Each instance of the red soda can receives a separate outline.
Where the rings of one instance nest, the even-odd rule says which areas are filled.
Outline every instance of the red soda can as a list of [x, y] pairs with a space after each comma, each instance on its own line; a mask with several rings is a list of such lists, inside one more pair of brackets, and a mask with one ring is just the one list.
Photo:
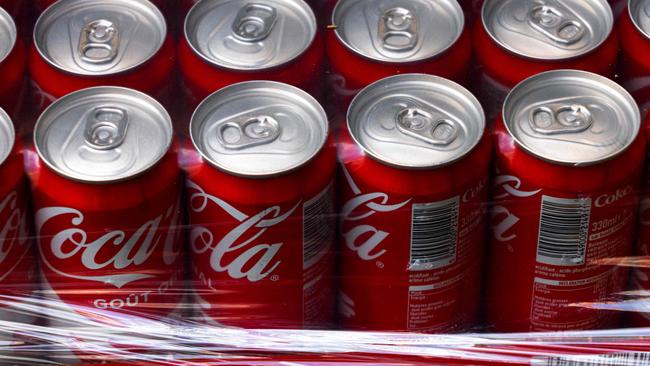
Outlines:
[[623, 14], [626, 8], [627, 2], [630, 0], [608, 0], [608, 2], [611, 8], [615, 18], [616, 19], [620, 18], [618, 17]]
[[465, 83], [469, 72], [471, 53], [471, 38], [466, 28], [462, 10], [456, 0], [441, 0], [434, 3], [428, 0], [395, 0], [379, 2], [369, 2], [365, 0], [340, 0], [335, 7], [332, 16], [332, 24], [326, 35], [326, 42], [330, 72], [330, 86], [334, 95], [333, 103], [345, 109], [353, 97], [363, 88], [380, 79], [401, 73], [421, 73], [432, 74], [448, 78], [460, 83]]
[[644, 116], [650, 106], [650, 61], [647, 56], [650, 51], [650, 1], [644, 0], [630, 0], [626, 12], [619, 18], [618, 29], [621, 40], [622, 55], [619, 67], [621, 82], [626, 89], [633, 95], [641, 107]]
[[485, 117], [478, 100], [461, 86], [443, 78], [422, 74], [405, 74], [384, 79], [371, 85], [358, 94], [351, 104], [347, 117], [347, 129], [342, 132], [339, 144], [339, 156], [343, 171], [339, 189], [341, 196], [341, 290], [339, 306], [344, 329], [367, 330], [430, 332], [456, 332], [466, 330], [476, 323], [478, 315], [487, 205], [487, 189], [491, 159], [490, 139], [485, 132]]
[[53, 101], [69, 93], [88, 87], [109, 85], [133, 88], [156, 98], [165, 104], [172, 89], [175, 50], [173, 40], [168, 34], [165, 20], [161, 12], [148, 0], [60, 0], [42, 12], [35, 25], [33, 45], [29, 55], [29, 67], [35, 92], [36, 106], [42, 110]]
[[[20, 144], [17, 142], [12, 121], [5, 111], [0, 110], [0, 175], [2, 179], [0, 183], [0, 295], [20, 297], [32, 295], [31, 291], [35, 289], [38, 282], [29, 225], [30, 219], [28, 210], [29, 195], [27, 182], [24, 167], [24, 162]], [[34, 322], [34, 317], [30, 316], [27, 312], [0, 304], [0, 320], [28, 324]], [[9, 334], [5, 331], [0, 331], [0, 342], [12, 340], [14, 334]], [[7, 300], [0, 297], [0, 301]]]
[[56, 101], [41, 115], [35, 127], [34, 142], [38, 155], [37, 165], [31, 173], [36, 227], [44, 289], [60, 307], [59, 311], [69, 311], [68, 322], [84, 324], [83, 314], [99, 310], [134, 313], [139, 316], [156, 318], [175, 315], [182, 298], [178, 289], [183, 283], [180, 194], [182, 181], [176, 153], [172, 149], [172, 129], [170, 117], [161, 105], [152, 98], [134, 90], [116, 87], [95, 87], [72, 93]]
[[25, 46], [18, 36], [16, 26], [10, 15], [4, 10], [0, 8], [0, 79], [2, 79], [3, 86], [0, 90], [0, 107], [15, 118], [19, 111], [25, 88], [25, 62], [26, 57]]
[[488, 261], [486, 295], [486, 322], [491, 329], [499, 332], [585, 330], [614, 327], [619, 324], [619, 312], [593, 309], [580, 304], [608, 302], [626, 286], [629, 272], [622, 267], [599, 264], [601, 260], [631, 256], [637, 209], [637, 191], [639, 187], [645, 147], [644, 135], [640, 134], [640, 113], [632, 97], [620, 86], [607, 78], [588, 72], [573, 70], [543, 72], [526, 80], [515, 87], [505, 101], [502, 116], [495, 127], [496, 161], [496, 176], [493, 189], [492, 230]]
[[467, 22], [471, 26], [473, 26], [475, 20], [481, 16], [481, 11], [483, 4], [485, 0], [458, 0], [458, 1], [462, 8], [464, 12]]
[[285, 84], [267, 81], [254, 81], [236, 84], [218, 91], [202, 102], [192, 117], [190, 132], [197, 153], [201, 155], [196, 164], [187, 167], [192, 273], [200, 317], [209, 323], [250, 328], [286, 328], [323, 327], [331, 324], [334, 308], [332, 250], [335, 230], [333, 187], [335, 164], [335, 148], [328, 141], [328, 122], [324, 111], [315, 99], [299, 89]]
[[509, 0], [486, 0], [483, 5], [480, 23], [473, 28], [474, 46], [478, 70], [475, 75], [474, 88], [485, 109], [489, 122], [498, 118], [504, 100], [510, 89], [523, 80], [540, 72], [559, 69], [576, 69], [589, 71], [612, 78], [615, 76], [618, 47], [618, 36], [613, 30], [614, 20], [610, 6], [605, 0], [569, 0], [565, 1]]
[[317, 28], [315, 14], [303, 0], [266, 0], [253, 3], [224, 0], [201, 0], [190, 11], [185, 21], [184, 34], [179, 45], [179, 63], [190, 108], [194, 107], [211, 93], [224, 87], [239, 82], [257, 80], [270, 80], [286, 83], [300, 88], [319, 98], [321, 93], [324, 52], [323, 42]]

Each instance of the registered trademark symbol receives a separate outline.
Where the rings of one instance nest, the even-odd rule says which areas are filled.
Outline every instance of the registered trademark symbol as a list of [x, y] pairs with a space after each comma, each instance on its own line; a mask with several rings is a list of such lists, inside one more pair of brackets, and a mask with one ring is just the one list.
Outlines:
[[280, 276], [278, 275], [272, 275], [270, 278], [270, 280], [275, 282], [279, 280], [280, 278]]
[[383, 269], [385, 265], [384, 264], [382, 261], [377, 261], [376, 264], [377, 267], [381, 269], [382, 267]]

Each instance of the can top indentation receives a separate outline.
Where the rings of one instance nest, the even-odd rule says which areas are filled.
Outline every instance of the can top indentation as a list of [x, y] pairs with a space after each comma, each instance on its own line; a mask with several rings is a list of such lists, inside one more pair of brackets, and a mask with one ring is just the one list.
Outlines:
[[12, 151], [15, 144], [15, 132], [11, 118], [8, 115], [4, 110], [0, 108], [0, 164], [3, 164]]
[[633, 98], [620, 86], [607, 78], [588, 72], [572, 70], [559, 70], [538, 74], [518, 84], [507, 97], [503, 109], [503, 115], [506, 128], [518, 145], [530, 153], [544, 160], [563, 165], [592, 165], [615, 157], [628, 148], [638, 135], [641, 123], [639, 110]]
[[421, 169], [440, 167], [455, 162], [470, 153], [479, 142], [484, 133], [485, 125], [485, 115], [478, 101], [471, 93], [461, 86], [444, 78], [421, 74], [403, 74], [381, 80], [362, 90], [352, 103], [348, 111], [347, 122], [349, 131], [358, 144], [372, 157], [386, 164], [400, 168]]

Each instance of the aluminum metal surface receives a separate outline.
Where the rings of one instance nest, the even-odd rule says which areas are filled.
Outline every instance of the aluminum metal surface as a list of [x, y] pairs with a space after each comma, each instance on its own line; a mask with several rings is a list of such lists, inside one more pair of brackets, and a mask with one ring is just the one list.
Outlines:
[[645, 37], [650, 38], [650, 0], [628, 0], [628, 13], [633, 22], [636, 27]]
[[134, 90], [116, 87], [95, 87], [68, 94], [55, 102], [39, 117], [34, 132], [34, 143], [41, 160], [60, 175], [73, 180], [92, 183], [106, 183], [126, 180], [139, 175], [151, 168], [167, 153], [171, 145], [173, 134], [170, 116], [160, 104], [152, 98]]
[[193, 7], [186, 18], [184, 29], [186, 39], [196, 54], [207, 62], [216, 66], [236, 70], [261, 70], [280, 66], [294, 60], [306, 51], [313, 42], [317, 31], [317, 24], [315, 16], [308, 4], [301, 0], [260, 0], [256, 1], [244, 0], [201, 0]]
[[0, 62], [4, 61], [9, 55], [14, 48], [17, 40], [17, 29], [15, 24], [11, 16], [4, 9], [0, 8]]
[[298, 88], [281, 83], [266, 81], [253, 81], [236, 84], [217, 91], [203, 101], [194, 114], [190, 123], [190, 134], [197, 151], [213, 166], [235, 175], [249, 177], [266, 177], [284, 174], [307, 164], [323, 147], [328, 135], [328, 122], [325, 112], [315, 99]]
[[606, 0], [486, 0], [482, 9], [482, 23], [490, 37], [503, 48], [521, 57], [543, 60], [563, 60], [575, 58], [586, 54], [598, 48], [609, 36], [613, 29], [614, 19], [611, 8]]
[[12, 151], [15, 144], [15, 138], [16, 140], [15, 132], [11, 118], [8, 115], [4, 110], [0, 108], [0, 164], [3, 164]]
[[347, 118], [348, 129], [355, 140], [370, 156], [383, 163], [401, 168], [422, 169], [444, 166], [463, 158], [473, 150], [483, 136], [486, 124], [484, 112], [477, 99], [463, 87], [449, 80], [435, 76], [420, 74], [403, 74], [381, 80], [363, 89], [353, 101], [348, 111]]
[[433, 58], [443, 53], [457, 42], [464, 29], [465, 21], [461, 7], [456, 0], [347, 0], [339, 0], [332, 15], [332, 23], [335, 27], [335, 32], [340, 41], [349, 49], [362, 57], [381, 62], [398, 63], [414, 62]]
[[516, 86], [507, 97], [503, 109], [504, 122], [508, 131], [519, 146], [540, 159], [563, 165], [591, 165], [613, 158], [627, 149], [639, 133], [641, 123], [640, 112], [633, 98], [620, 86], [607, 78], [588, 72], [572, 70], [559, 70], [542, 73], [525, 80]]
[[164, 43], [167, 35], [167, 28], [164, 17], [155, 5], [146, 0], [60, 0], [45, 10], [36, 22], [34, 33], [34, 43], [41, 56], [51, 65], [65, 72], [87, 76], [97, 76], [117, 74], [131, 70], [150, 60], [160, 49]]

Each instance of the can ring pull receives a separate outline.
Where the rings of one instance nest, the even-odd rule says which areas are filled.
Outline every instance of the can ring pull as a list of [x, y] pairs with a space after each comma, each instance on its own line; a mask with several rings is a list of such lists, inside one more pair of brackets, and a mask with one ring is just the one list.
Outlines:
[[459, 131], [457, 124], [452, 120], [445, 118], [439, 118], [435, 119], [431, 114], [423, 110], [416, 108], [406, 108], [397, 113], [397, 126], [399, 131], [409, 136], [433, 145], [440, 145], [445, 146], [450, 144], [457, 138]]
[[530, 125], [534, 131], [542, 134], [549, 135], [576, 133], [584, 131], [591, 127], [593, 123], [593, 119], [590, 111], [586, 106], [579, 104], [572, 104], [570, 105], [562, 104], [558, 105], [543, 106], [535, 108], [529, 113], [529, 121]]
[[269, 36], [277, 20], [277, 10], [271, 6], [262, 4], [252, 3], [242, 7], [239, 11], [232, 26], [233, 33], [236, 38], [242, 41], [251, 42], [261, 41]]
[[111, 21], [101, 19], [90, 22], [82, 28], [80, 36], [78, 49], [83, 61], [93, 64], [102, 64], [110, 62], [114, 60], [118, 54], [119, 42], [119, 34], [118, 30]]
[[217, 138], [220, 144], [228, 149], [239, 150], [256, 146], [268, 144], [276, 140], [281, 135], [281, 128], [279, 122], [271, 116], [261, 115], [262, 116], [247, 117], [230, 121], [223, 124], [218, 128]]
[[119, 107], [107, 106], [102, 106], [94, 109], [87, 120], [85, 127], [85, 137], [86, 143], [96, 150], [108, 150], [113, 149], [121, 145], [125, 138], [129, 123], [129, 117], [127, 111]]
[[557, 8], [547, 5], [541, 5], [533, 8], [530, 12], [528, 18], [529, 24], [536, 30], [555, 42], [565, 45], [570, 45], [579, 41], [585, 35], [585, 26], [577, 20], [566, 18]]
[[396, 7], [388, 10], [380, 17], [378, 28], [378, 35], [384, 48], [388, 50], [402, 52], [414, 49], [418, 41], [418, 34], [417, 19], [414, 13], [408, 9], [400, 7]]

